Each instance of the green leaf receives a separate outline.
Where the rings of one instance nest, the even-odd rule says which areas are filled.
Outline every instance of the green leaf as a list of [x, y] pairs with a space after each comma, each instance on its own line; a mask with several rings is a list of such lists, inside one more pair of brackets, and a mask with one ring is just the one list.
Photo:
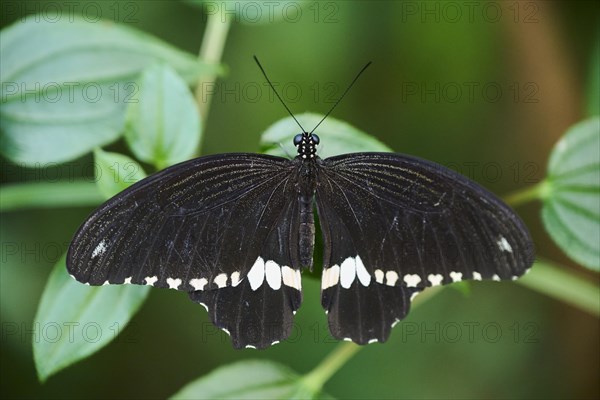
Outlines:
[[129, 105], [127, 111], [127, 119], [125, 137], [131, 149], [138, 159], [153, 164], [159, 169], [191, 158], [198, 147], [201, 135], [201, 127], [199, 113], [194, 99], [186, 84], [171, 67], [164, 64], [154, 64], [144, 70], [138, 81], [139, 92], [138, 101]]
[[[264, 2], [260, 1], [243, 1], [217, 2], [210, 0], [184, 0], [187, 4], [202, 8], [204, 12], [207, 16], [216, 15], [222, 18], [233, 18], [234, 22], [248, 25], [263, 24], [267, 24], [281, 21], [294, 23], [299, 22], [304, 14], [306, 19], [306, 13], [310, 11], [305, 8], [306, 0], [290, 0], [268, 1]], [[324, 12], [323, 18], [327, 19], [327, 13]]]
[[[318, 153], [321, 158], [347, 153], [360, 152], [391, 152], [390, 148], [371, 136], [344, 122], [329, 117], [314, 131], [322, 138], [326, 138], [326, 145], [319, 146]], [[286, 117], [273, 124], [262, 134], [261, 145], [265, 153], [280, 156], [295, 156], [297, 152], [293, 144], [293, 137], [302, 131], [291, 117]], [[310, 131], [320, 122], [324, 115], [308, 113], [295, 116], [305, 129]]]
[[95, 172], [96, 182], [98, 186], [98, 190], [107, 198], [112, 197], [137, 181], [143, 179], [146, 175], [141, 165], [129, 157], [118, 153], [110, 152], [106, 152], [98, 148], [94, 150], [94, 157], [96, 164]]
[[312, 399], [319, 395], [303, 384], [300, 376], [285, 366], [268, 360], [246, 360], [219, 368], [209, 374], [194, 381], [184, 387], [171, 397], [174, 399], [301, 399]]
[[543, 201], [542, 217], [547, 231], [561, 249], [574, 260], [591, 269], [600, 271], [600, 151], [600, 117], [594, 117], [579, 123], [569, 129], [565, 135], [555, 146], [549, 159], [548, 176], [545, 181], [544, 189], [541, 193]]
[[221, 72], [217, 67], [200, 63], [195, 56], [181, 51], [149, 35], [121, 25], [105, 21], [91, 23], [79, 18], [52, 18], [48, 14], [41, 19], [33, 15], [2, 30], [0, 37], [0, 62], [1, 100], [0, 119], [1, 139], [0, 151], [9, 159], [29, 165], [37, 163], [69, 161], [89, 152], [94, 148], [112, 142], [120, 136], [124, 126], [126, 105], [136, 100], [137, 90], [135, 79], [144, 68], [159, 61], [167, 62], [190, 82], [196, 82], [200, 74]]
[[100, 204], [105, 200], [104, 196], [100, 193], [95, 183], [82, 180], [63, 181], [49, 183], [43, 182], [25, 183], [11, 184], [3, 186], [0, 192], [0, 211], [3, 212], [36, 207], [47, 208], [82, 206], [94, 206]]
[[50, 376], [70, 365], [89, 356], [113, 340], [123, 329], [145, 300], [150, 288], [142, 286], [120, 286], [90, 287], [77, 282], [67, 274], [64, 255], [51, 272], [40, 302], [34, 322], [33, 349], [35, 364], [39, 379], [43, 382]]
[[449, 288], [451, 288], [459, 292], [465, 297], [470, 297], [472, 289], [472, 282], [470, 281], [460, 281], [449, 285]]

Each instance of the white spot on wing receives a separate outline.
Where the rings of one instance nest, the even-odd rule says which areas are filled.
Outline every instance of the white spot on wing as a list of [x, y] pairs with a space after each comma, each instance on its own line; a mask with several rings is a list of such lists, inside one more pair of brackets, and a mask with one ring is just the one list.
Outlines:
[[394, 271], [390, 271], [392, 270], [385, 272], [386, 284], [386, 285], [391, 286], [395, 286], [395, 285], [399, 278], [399, 275]]
[[301, 274], [300, 270], [295, 270], [295, 278], [296, 286], [295, 288], [300, 291], [301, 291]]
[[415, 292], [411, 294], [410, 300], [413, 301], [414, 299], [420, 292]]
[[377, 268], [374, 272], [376, 282], [380, 284], [383, 284], [384, 274], [382, 270], [378, 269]]
[[281, 268], [281, 279], [284, 285], [291, 287], [297, 290], [301, 290], [300, 282], [300, 278], [297, 276], [296, 271], [286, 265]]
[[107, 280], [101, 285], [104, 286], [109, 285], [110, 284], [108, 280]]
[[170, 289], [178, 289], [182, 281], [178, 278], [175, 279], [171, 278], [167, 278], [167, 280], [166, 281], [169, 286]]
[[102, 240], [93, 251], [91, 257], [92, 259], [98, 256], [103, 254], [106, 250], [106, 244], [105, 240]]
[[204, 307], [207, 312], [209, 311], [209, 309], [207, 305], [201, 302], [199, 304]]
[[500, 236], [499, 240], [496, 242], [498, 246], [501, 251], [505, 251], [511, 253], [513, 252], [511, 246], [504, 236]]
[[247, 276], [252, 290], [256, 290], [262, 285], [265, 278], [265, 264], [264, 260], [260, 257], [258, 257], [249, 272]]
[[492, 277], [493, 280], [495, 281], [499, 281], [502, 279], [498, 276], [500, 275], [494, 274]]
[[454, 281], [452, 282], [458, 282], [462, 281], [462, 272], [459, 272], [451, 271], [449, 274], [450, 278]]
[[240, 272], [238, 271], [236, 271], [231, 274], [231, 286], [236, 287], [240, 282]]
[[213, 281], [218, 287], [218, 288], [222, 288], [226, 286], [227, 284], [227, 274], [223, 273], [221, 273], [214, 278]]
[[417, 285], [421, 282], [421, 278], [419, 275], [415, 274], [406, 274], [403, 279], [405, 283], [406, 283], [408, 287], [417, 287]]
[[200, 290], [204, 290], [205, 285], [208, 283], [207, 279], [203, 278], [200, 279], [196, 278], [195, 279], [191, 279], [189, 283], [196, 291]]
[[340, 267], [340, 282], [342, 287], [346, 289], [350, 288], [356, 276], [356, 268], [355, 259], [352, 257], [347, 257], [342, 263]]
[[150, 277], [146, 277], [144, 280], [146, 285], [153, 286], [157, 281], [158, 280], [157, 276], [154, 276]]
[[132, 284], [132, 277], [129, 277], [125, 279], [123, 284]]
[[265, 263], [265, 274], [267, 282], [270, 287], [275, 290], [279, 290], [281, 288], [282, 278], [282, 274], [281, 269], [277, 263], [272, 260], [270, 260]]
[[371, 276], [370, 275], [366, 269], [360, 257], [357, 255], [355, 259], [356, 271], [357, 276], [362, 285], [366, 287], [370, 284], [371, 280]]
[[437, 286], [441, 284], [443, 279], [443, 276], [440, 274], [429, 274], [428, 277], [429, 282], [433, 285], [431, 286]]
[[401, 320], [397, 319], [391, 324], [391, 328], [392, 328], [397, 325], [400, 321]]
[[[256, 347], [252, 345], [246, 345], [245, 348], [250, 349], [256, 349]], [[262, 282], [261, 283], [262, 285]]]
[[335, 265], [330, 268], [326, 268], [323, 270], [322, 281], [322, 289], [324, 290], [330, 287], [336, 286], [338, 284], [340, 275], [340, 267], [337, 265]]
[[473, 274], [473, 279], [476, 280], [482, 281], [482, 277], [480, 273], [476, 271], [474, 271]]
[[374, 338], [375, 339], [370, 339], [368, 342], [368, 344], [370, 344], [378, 342], [378, 339]]

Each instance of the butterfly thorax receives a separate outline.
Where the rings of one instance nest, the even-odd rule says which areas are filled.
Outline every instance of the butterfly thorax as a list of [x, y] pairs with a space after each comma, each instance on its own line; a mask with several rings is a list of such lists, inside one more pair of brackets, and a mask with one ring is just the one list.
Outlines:
[[294, 144], [297, 148], [298, 156], [303, 159], [312, 159], [316, 157], [317, 146], [320, 142], [319, 137], [315, 134], [305, 132], [296, 135], [293, 140]]

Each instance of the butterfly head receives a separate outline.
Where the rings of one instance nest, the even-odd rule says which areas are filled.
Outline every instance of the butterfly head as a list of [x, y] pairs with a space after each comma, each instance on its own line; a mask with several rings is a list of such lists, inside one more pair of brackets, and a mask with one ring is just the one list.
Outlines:
[[320, 142], [319, 137], [315, 134], [305, 132], [298, 134], [294, 137], [293, 142], [297, 149], [299, 156], [304, 159], [310, 158], [311, 159], [316, 157], [317, 146]]

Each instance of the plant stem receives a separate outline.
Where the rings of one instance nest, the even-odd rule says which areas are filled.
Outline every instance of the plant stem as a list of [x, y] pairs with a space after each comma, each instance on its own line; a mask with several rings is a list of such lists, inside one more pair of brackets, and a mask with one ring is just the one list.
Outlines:
[[569, 304], [582, 310], [590, 313], [595, 316], [600, 316], [600, 288], [587, 280], [574, 274], [565, 267], [556, 265], [546, 261], [538, 261], [533, 266], [531, 272], [517, 282], [529, 288]]
[[51, 208], [75, 206], [96, 206], [102, 203], [105, 199], [100, 193], [95, 182], [79, 181], [71, 182], [37, 183], [20, 183], [3, 186], [0, 192], [0, 211], [3, 212], [37, 207], [44, 208]]
[[[360, 346], [354, 343], [349, 342], [345, 342], [340, 344], [316, 367], [302, 378], [303, 384], [307, 387], [314, 393], [319, 393], [326, 382], [354, 355], [365, 346]], [[433, 297], [443, 289], [441, 286], [434, 288], [429, 288], [418, 295], [413, 303], [413, 308], [417, 307]]]
[[350, 342], [344, 342], [339, 345], [315, 368], [309, 373], [302, 378], [303, 383], [314, 393], [319, 393], [325, 382], [336, 372], [355, 354], [361, 349], [361, 346]]
[[514, 192], [504, 197], [504, 201], [509, 205], [515, 207], [529, 202], [535, 200], [540, 200], [546, 197], [550, 189], [550, 184], [546, 179], [536, 184]]
[[[219, 13], [209, 14], [205, 31], [199, 53], [199, 57], [202, 61], [213, 64], [220, 64], [231, 22], [230, 18]], [[195, 95], [198, 108], [201, 118], [202, 124], [205, 125], [209, 112], [212, 96], [204, 93], [206, 87], [214, 85], [217, 75], [214, 74], [209, 76], [204, 76], [200, 78], [195, 89]], [[210, 93], [214, 92], [211, 89]]]

